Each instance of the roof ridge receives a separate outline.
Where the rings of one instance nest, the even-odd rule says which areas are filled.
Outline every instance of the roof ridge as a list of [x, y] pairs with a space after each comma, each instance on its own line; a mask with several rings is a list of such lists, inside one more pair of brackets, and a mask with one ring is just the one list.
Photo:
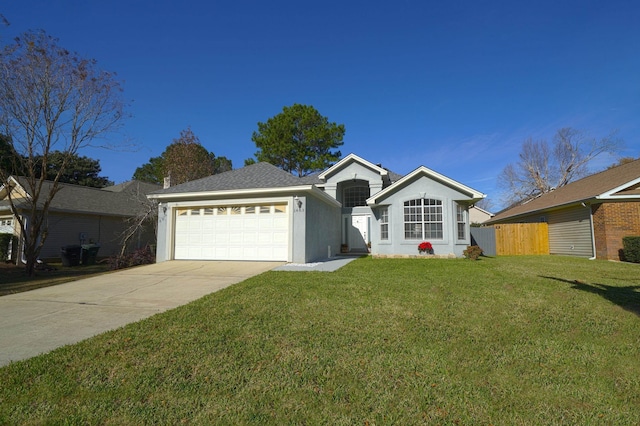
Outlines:
[[497, 213], [491, 221], [502, 220], [519, 216], [525, 216], [536, 212], [591, 199], [615, 189], [640, 177], [640, 157], [639, 159], [623, 164], [608, 168], [581, 178], [539, 196], [509, 207]]

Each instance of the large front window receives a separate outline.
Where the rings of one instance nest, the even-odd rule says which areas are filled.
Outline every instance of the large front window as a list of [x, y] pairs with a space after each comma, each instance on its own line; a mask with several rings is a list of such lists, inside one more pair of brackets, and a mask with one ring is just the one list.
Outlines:
[[343, 192], [343, 206], [349, 208], [361, 206], [366, 206], [366, 201], [370, 196], [370, 189], [368, 185], [359, 185], [345, 188]]
[[443, 239], [443, 224], [442, 201], [433, 199], [415, 199], [404, 202], [404, 219], [405, 239], [417, 240], [436, 239]]

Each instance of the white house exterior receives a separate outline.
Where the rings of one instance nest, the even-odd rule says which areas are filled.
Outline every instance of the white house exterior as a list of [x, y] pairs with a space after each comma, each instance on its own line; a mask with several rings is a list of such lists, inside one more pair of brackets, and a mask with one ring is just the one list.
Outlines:
[[259, 163], [152, 193], [148, 197], [159, 200], [159, 218], [157, 261], [177, 259], [230, 260], [269, 260], [302, 263], [325, 259], [345, 250], [356, 253], [369, 251], [373, 254], [417, 254], [417, 245], [425, 240], [431, 242], [436, 254], [462, 256], [462, 252], [470, 244], [468, 208], [485, 195], [425, 167], [420, 167], [403, 177], [359, 157], [352, 153], [320, 174], [299, 178], [266, 163]]

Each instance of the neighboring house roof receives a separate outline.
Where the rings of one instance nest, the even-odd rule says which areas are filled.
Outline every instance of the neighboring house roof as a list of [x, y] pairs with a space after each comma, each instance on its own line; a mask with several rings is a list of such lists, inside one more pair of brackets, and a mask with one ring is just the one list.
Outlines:
[[[124, 216], [133, 216], [137, 210], [140, 202], [144, 201], [147, 193], [160, 188], [160, 186], [138, 181], [130, 181], [123, 184], [105, 188], [93, 188], [79, 185], [59, 183], [60, 191], [54, 196], [48, 211]], [[25, 178], [18, 177], [12, 180], [17, 183], [28, 193], [28, 186]], [[52, 181], [44, 181], [42, 191], [47, 194], [53, 185]], [[0, 203], [0, 210], [9, 210], [9, 200], [3, 199]]]
[[155, 191], [162, 187], [161, 185], [135, 180], [130, 180], [117, 185], [102, 188], [103, 191], [120, 192], [134, 192], [144, 194]]
[[495, 214], [487, 211], [479, 207], [474, 205], [472, 208], [484, 214], [492, 217], [496, 215]]
[[421, 176], [425, 176], [435, 181], [437, 181], [458, 191], [464, 194], [471, 199], [476, 201], [485, 198], [486, 195], [456, 181], [438, 173], [424, 166], [420, 166], [420, 167], [398, 180], [390, 186], [370, 197], [367, 201], [368, 205], [373, 206], [379, 203], [389, 195], [394, 192], [399, 188], [412, 182], [417, 178]]
[[588, 201], [598, 201], [631, 199], [640, 200], [640, 159], [602, 171], [573, 182], [529, 201], [498, 213], [486, 223], [492, 223], [511, 218], [528, 215], [539, 211], [551, 209]]

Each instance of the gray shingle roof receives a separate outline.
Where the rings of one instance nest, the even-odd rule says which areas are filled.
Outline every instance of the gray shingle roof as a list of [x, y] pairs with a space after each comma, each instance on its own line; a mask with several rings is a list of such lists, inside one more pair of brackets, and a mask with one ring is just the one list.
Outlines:
[[260, 162], [241, 168], [210, 176], [171, 187], [154, 192], [154, 194], [164, 194], [198, 192], [270, 188], [286, 187], [311, 184], [306, 178], [299, 178], [266, 162]]
[[[573, 182], [530, 201], [498, 213], [487, 223], [491, 223], [506, 219], [556, 207], [584, 201], [606, 193], [612, 190], [636, 179], [640, 178], [640, 159], [629, 163], [619, 166], [594, 174]], [[640, 192], [637, 188], [624, 193], [629, 194], [635, 194], [640, 196]]]
[[[65, 211], [81, 213], [123, 216], [133, 216], [146, 200], [146, 194], [157, 189], [161, 186], [137, 181], [130, 181], [123, 184], [102, 189], [70, 184], [60, 184], [60, 190], [54, 197], [50, 207], [50, 211]], [[48, 193], [53, 182], [45, 181], [43, 185], [43, 192]], [[26, 191], [30, 190], [24, 178], [18, 177], [17, 179]], [[8, 205], [8, 201], [4, 200], [2, 204]]]
[[[278, 188], [283, 188], [292, 186], [309, 185], [319, 185], [325, 183], [319, 179], [320, 172], [302, 177], [298, 177], [277, 167], [265, 162], [260, 162], [245, 167], [210, 176], [200, 179], [188, 182], [153, 192], [153, 194], [168, 194], [206, 192], [251, 189]], [[389, 176], [392, 183], [402, 178], [402, 175], [389, 171]]]

